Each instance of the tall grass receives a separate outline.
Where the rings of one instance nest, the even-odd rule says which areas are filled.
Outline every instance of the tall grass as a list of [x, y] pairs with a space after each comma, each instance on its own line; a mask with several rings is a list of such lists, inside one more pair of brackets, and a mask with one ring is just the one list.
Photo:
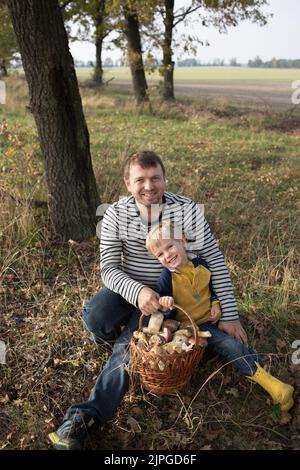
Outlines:
[[[290, 132], [283, 132], [280, 125], [271, 130], [265, 125], [269, 116], [233, 106], [226, 101], [203, 104], [186, 100], [172, 105], [162, 104], [157, 97], [153, 99], [153, 113], [136, 113], [132, 100], [125, 94], [112, 93], [109, 89], [99, 93], [83, 85], [81, 92], [90, 134], [93, 162], [102, 202], [112, 202], [125, 193], [122, 181], [121, 162], [128, 153], [139, 148], [151, 148], [161, 154], [166, 164], [168, 190], [184, 194], [205, 205], [205, 212], [230, 268], [240, 311], [246, 323], [251, 340], [282, 376], [290, 366], [291, 342], [300, 337], [299, 318], [299, 238], [297, 216], [299, 209], [299, 127], [295, 126]], [[58, 425], [68, 405], [87, 397], [108, 351], [92, 344], [81, 323], [80, 315], [81, 305], [101, 287], [99, 268], [98, 242], [96, 238], [82, 244], [58, 245], [49, 237], [47, 208], [37, 202], [48, 200], [40, 149], [32, 116], [27, 108], [26, 85], [19, 79], [10, 79], [8, 89], [13, 90], [5, 107], [0, 110], [0, 239], [0, 296], [3, 313], [0, 336], [8, 346], [7, 365], [3, 369], [0, 401], [2, 408], [0, 439], [2, 448], [47, 448], [46, 434]], [[250, 434], [257, 448], [294, 447], [292, 428], [281, 437], [280, 421], [265, 405], [265, 395], [237, 381], [237, 376], [228, 368], [222, 369], [206, 384], [198, 398], [193, 401], [194, 396], [210, 374], [220, 366], [211, 360], [202, 368], [191, 388], [182, 395], [161, 399], [137, 394], [128, 396], [112, 425], [102, 437], [107, 448], [132, 447], [160, 449], [185, 448], [247, 448]], [[128, 415], [133, 415], [143, 431], [133, 439], [129, 431], [124, 438], [124, 429], [128, 429]], [[272, 115], [277, 124], [284, 116]], [[148, 401], [147, 407], [143, 406], [142, 398]]]

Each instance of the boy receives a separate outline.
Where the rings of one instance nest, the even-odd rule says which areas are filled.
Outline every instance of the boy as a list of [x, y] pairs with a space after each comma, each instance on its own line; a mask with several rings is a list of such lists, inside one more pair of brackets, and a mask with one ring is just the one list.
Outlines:
[[[219, 302], [212, 288], [211, 275], [207, 263], [198, 256], [189, 261], [186, 250], [187, 241], [184, 236], [179, 232], [179, 228], [168, 222], [162, 222], [149, 232], [146, 241], [146, 247], [160, 262], [164, 267], [159, 280], [158, 289], [160, 296], [159, 303], [165, 310], [172, 309], [175, 302], [189, 312], [200, 330], [210, 331], [212, 337], [208, 339], [208, 347], [234, 364], [241, 374], [260, 385], [269, 393], [275, 404], [279, 404], [282, 411], [287, 411], [294, 405], [293, 396], [294, 390], [292, 386], [284, 383], [275, 378], [263, 369], [262, 360], [251, 346], [243, 344], [235, 338], [220, 330], [217, 325], [221, 315], [221, 310]], [[176, 312], [176, 320], [187, 320], [181, 312]]]

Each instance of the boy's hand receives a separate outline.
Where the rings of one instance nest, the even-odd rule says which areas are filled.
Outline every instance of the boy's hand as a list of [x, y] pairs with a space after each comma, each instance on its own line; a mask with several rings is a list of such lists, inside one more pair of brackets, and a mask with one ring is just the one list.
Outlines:
[[169, 296], [164, 296], [159, 298], [159, 304], [164, 308], [164, 312], [165, 311], [172, 309], [174, 304], [174, 300], [173, 297]]
[[209, 320], [212, 324], [214, 324], [218, 322], [220, 320], [221, 316], [221, 309], [219, 304], [216, 304], [212, 306], [211, 309]]

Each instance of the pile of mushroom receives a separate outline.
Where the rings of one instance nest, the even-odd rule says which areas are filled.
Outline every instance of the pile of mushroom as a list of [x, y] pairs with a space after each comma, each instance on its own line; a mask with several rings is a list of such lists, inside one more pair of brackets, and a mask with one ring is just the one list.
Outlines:
[[[166, 360], [170, 354], [179, 353], [191, 350], [195, 344], [195, 340], [193, 328], [190, 321], [180, 322], [176, 320], [168, 319], [164, 320], [164, 315], [160, 312], [151, 315], [148, 326], [143, 328], [142, 331], [135, 331], [133, 337], [135, 338], [138, 349], [152, 353], [149, 358], [158, 356], [159, 360], [150, 360], [149, 363], [152, 369], [157, 367], [161, 370], [164, 370], [164, 360]], [[211, 337], [210, 331], [198, 331], [197, 333], [199, 338], [198, 344], [206, 347], [207, 343], [206, 338]]]

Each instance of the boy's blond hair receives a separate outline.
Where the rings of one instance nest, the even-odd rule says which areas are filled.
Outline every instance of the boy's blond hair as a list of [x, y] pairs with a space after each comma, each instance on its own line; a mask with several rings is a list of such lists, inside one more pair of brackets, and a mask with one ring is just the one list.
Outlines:
[[183, 234], [181, 228], [177, 225], [176, 225], [169, 221], [164, 221], [153, 227], [149, 232], [146, 238], [146, 247], [148, 251], [152, 253], [153, 248], [158, 247], [160, 244], [161, 240], [183, 240]]

